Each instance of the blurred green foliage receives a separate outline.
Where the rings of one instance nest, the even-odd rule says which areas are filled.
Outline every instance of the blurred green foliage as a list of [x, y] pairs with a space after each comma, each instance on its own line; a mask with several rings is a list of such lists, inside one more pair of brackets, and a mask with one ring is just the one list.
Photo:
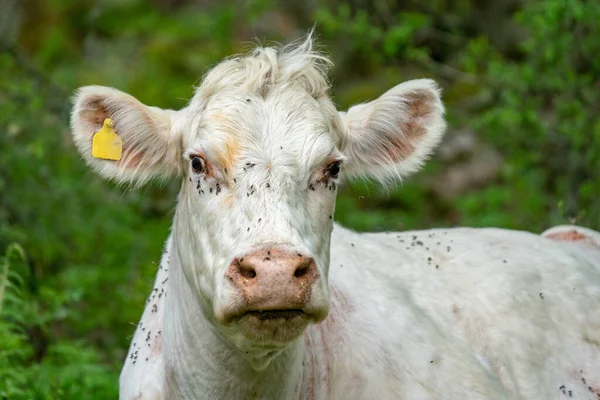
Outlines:
[[373, 98], [403, 80], [425, 76], [441, 81], [451, 127], [473, 130], [478, 138], [503, 156], [501, 167], [493, 177], [453, 197], [441, 196], [432, 187], [429, 180], [449, 168], [447, 162], [434, 157], [423, 173], [406, 180], [400, 189], [386, 192], [365, 181], [346, 186], [339, 195], [336, 219], [358, 230], [414, 229], [450, 225], [493, 226], [539, 231], [558, 223], [573, 222], [600, 230], [600, 123], [595, 115], [600, 104], [600, 3], [581, 0], [500, 1], [450, 0], [416, 1], [366, 0], [309, 2], [177, 0], [107, 0], [102, 2], [54, 0], [0, 0], [0, 155], [0, 256], [0, 338], [0, 397], [8, 399], [57, 399], [116, 398], [119, 370], [151, 284], [171, 217], [179, 182], [149, 185], [135, 192], [102, 181], [85, 168], [69, 137], [70, 94], [79, 86], [97, 84], [117, 87], [152, 105], [178, 109], [186, 104], [199, 77], [225, 56], [252, 48], [256, 38], [283, 41], [297, 38], [315, 24], [325, 50], [334, 58], [334, 98], [341, 108]]

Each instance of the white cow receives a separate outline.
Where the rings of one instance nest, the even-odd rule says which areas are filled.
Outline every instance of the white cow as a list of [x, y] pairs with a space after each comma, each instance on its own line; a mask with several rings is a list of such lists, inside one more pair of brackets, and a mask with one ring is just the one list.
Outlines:
[[[311, 37], [301, 44], [280, 49], [258, 48], [251, 55], [222, 61], [203, 79], [188, 107], [176, 112], [145, 106], [131, 96], [111, 88], [92, 86], [78, 90], [71, 121], [75, 142], [87, 163], [103, 177], [138, 184], [158, 176], [182, 180], [175, 216], [153, 290], [136, 331], [120, 379], [120, 399], [600, 399], [600, 233], [575, 227], [558, 227], [543, 235], [497, 229], [455, 229], [397, 233], [358, 234], [333, 223], [338, 181], [344, 177], [367, 176], [388, 183], [416, 171], [439, 142], [445, 128], [440, 92], [432, 80], [415, 80], [398, 85], [374, 101], [350, 108], [347, 113], [337, 112], [328, 94], [326, 71], [330, 61], [313, 51]], [[91, 157], [91, 138], [109, 116], [124, 144], [120, 162]]]

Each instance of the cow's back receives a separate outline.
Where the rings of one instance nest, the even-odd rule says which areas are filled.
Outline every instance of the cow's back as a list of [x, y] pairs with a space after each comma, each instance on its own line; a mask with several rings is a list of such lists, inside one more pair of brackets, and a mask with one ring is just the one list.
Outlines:
[[[415, 381], [417, 386], [405, 392], [411, 395], [420, 391], [442, 398], [441, 389], [451, 393], [454, 387], [480, 387], [482, 399], [486, 390], [497, 394], [487, 398], [500, 398], [504, 395], [530, 399], [577, 398], [600, 398], [600, 251], [566, 243], [560, 243], [529, 233], [496, 229], [455, 229], [397, 233], [359, 234], [337, 227], [332, 237], [331, 286], [342, 286], [355, 306], [351, 336], [368, 347], [381, 347], [379, 360], [395, 370], [402, 387], [409, 388]], [[501, 391], [494, 387], [496, 381], [503, 383]], [[475, 390], [473, 396], [464, 398], [480, 398]], [[445, 398], [458, 398], [447, 393]]]

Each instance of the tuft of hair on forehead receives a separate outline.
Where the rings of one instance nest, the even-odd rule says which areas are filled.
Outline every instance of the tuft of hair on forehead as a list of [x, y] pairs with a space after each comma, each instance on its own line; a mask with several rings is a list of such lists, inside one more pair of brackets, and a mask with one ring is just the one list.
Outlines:
[[310, 32], [305, 38], [287, 45], [278, 47], [257, 47], [250, 54], [237, 56], [224, 60], [207, 73], [197, 88], [192, 104], [208, 100], [212, 95], [223, 91], [240, 93], [264, 97], [274, 88], [286, 85], [298, 85], [308, 92], [313, 98], [318, 99], [327, 96], [330, 86], [327, 76], [328, 71], [332, 64], [329, 58], [315, 50], [313, 32]]

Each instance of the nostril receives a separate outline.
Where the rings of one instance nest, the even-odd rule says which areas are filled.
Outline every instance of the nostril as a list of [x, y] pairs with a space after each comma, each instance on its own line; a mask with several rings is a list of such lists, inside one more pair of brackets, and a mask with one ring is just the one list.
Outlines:
[[242, 259], [236, 260], [234, 262], [234, 268], [236, 268], [239, 274], [243, 277], [247, 279], [251, 279], [255, 278], [257, 274], [256, 271], [252, 265], [248, 263], [244, 264], [242, 263], [244, 259], [245, 258], [240, 258]]
[[310, 264], [311, 263], [307, 263], [297, 268], [294, 273], [294, 277], [299, 278], [305, 275], [308, 271]]
[[240, 272], [242, 276], [248, 279], [252, 279], [256, 277], [256, 271], [252, 268], [240, 268]]

